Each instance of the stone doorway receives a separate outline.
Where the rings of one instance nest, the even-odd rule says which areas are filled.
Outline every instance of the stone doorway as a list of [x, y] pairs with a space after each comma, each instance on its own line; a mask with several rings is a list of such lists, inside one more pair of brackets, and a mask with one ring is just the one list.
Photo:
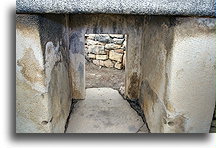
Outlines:
[[107, 87], [112, 88], [118, 91], [123, 95], [124, 94], [125, 78], [126, 59], [127, 41], [127, 35], [125, 34], [86, 34], [85, 37], [85, 88], [94, 88]]

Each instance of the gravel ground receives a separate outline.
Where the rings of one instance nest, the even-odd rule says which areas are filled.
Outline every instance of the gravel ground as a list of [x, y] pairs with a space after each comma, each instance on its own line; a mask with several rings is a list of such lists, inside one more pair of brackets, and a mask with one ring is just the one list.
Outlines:
[[115, 90], [119, 90], [122, 85], [123, 88], [124, 84], [125, 74], [125, 70], [120, 70], [113, 68], [100, 67], [93, 64], [94, 63], [86, 62], [85, 69], [86, 75], [86, 88], [94, 88], [109, 87], [115, 89]]

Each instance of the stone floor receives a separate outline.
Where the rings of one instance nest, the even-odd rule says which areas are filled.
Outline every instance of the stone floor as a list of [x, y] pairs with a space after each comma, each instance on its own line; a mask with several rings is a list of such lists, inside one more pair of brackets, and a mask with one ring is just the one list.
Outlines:
[[67, 133], [148, 133], [148, 130], [146, 126], [143, 122], [141, 117], [137, 114], [135, 110], [132, 109], [127, 101], [122, 98], [118, 91], [111, 88], [87, 88], [86, 91], [86, 99], [77, 102], [74, 107], [71, 114], [66, 132]]

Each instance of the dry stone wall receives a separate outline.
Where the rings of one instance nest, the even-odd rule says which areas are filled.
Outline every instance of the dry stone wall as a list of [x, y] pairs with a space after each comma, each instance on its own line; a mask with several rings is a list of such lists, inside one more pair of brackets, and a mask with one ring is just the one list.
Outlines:
[[86, 41], [85, 44], [85, 56], [86, 60], [92, 62], [96, 65], [102, 67], [121, 69], [124, 69], [125, 67], [126, 55], [126, 49], [127, 35], [119, 34], [86, 34], [85, 37]]

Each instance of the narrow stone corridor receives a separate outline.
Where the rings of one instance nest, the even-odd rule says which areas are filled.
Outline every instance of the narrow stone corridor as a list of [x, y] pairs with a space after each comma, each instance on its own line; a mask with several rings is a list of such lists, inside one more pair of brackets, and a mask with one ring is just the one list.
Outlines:
[[121, 96], [118, 91], [111, 88], [87, 88], [86, 91], [86, 99], [78, 101], [74, 106], [69, 121], [68, 126], [65, 133], [148, 133], [148, 130], [141, 117], [137, 114], [135, 110], [131, 108], [129, 103], [125, 100]]

